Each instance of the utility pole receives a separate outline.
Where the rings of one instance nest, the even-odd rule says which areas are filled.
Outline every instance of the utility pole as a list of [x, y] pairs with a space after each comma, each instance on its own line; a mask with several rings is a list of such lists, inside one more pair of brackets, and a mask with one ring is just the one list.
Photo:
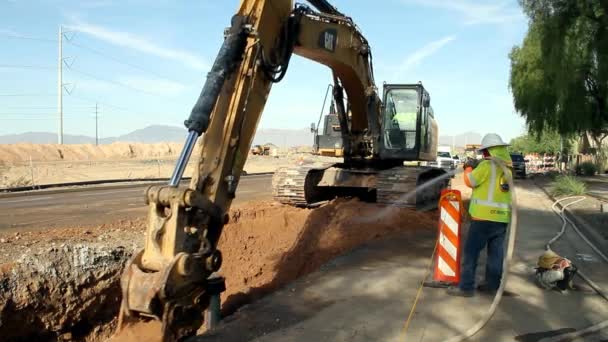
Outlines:
[[59, 121], [58, 132], [58, 144], [63, 144], [63, 105], [62, 94], [63, 90], [62, 73], [63, 58], [62, 53], [62, 47], [63, 29], [61, 25], [59, 27], [58, 44], [59, 42], [58, 53], [58, 117]]
[[96, 101], [95, 110], [95, 135], [96, 147], [98, 144], [98, 105]]

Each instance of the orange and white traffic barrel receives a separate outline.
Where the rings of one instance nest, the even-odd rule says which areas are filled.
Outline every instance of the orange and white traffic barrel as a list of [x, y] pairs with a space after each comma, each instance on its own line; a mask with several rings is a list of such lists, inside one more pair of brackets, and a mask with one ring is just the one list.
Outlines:
[[439, 203], [440, 216], [439, 219], [439, 234], [437, 244], [437, 248], [434, 273], [433, 278], [434, 282], [453, 284], [457, 284], [460, 280], [461, 247], [460, 249], [461, 227], [462, 211], [464, 210], [460, 191], [451, 189], [447, 189], [442, 191]]

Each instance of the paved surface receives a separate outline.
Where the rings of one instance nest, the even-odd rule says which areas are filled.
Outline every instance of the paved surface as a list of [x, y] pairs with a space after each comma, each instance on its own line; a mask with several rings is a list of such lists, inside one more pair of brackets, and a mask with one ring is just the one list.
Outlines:
[[[107, 223], [110, 216], [112, 220], [130, 219], [146, 215], [146, 208], [143, 193], [148, 185], [135, 185], [131, 187], [116, 189], [106, 189], [102, 187], [91, 188], [80, 191], [58, 193], [41, 191], [24, 193], [16, 197], [0, 197], [0, 230], [5, 232], [14, 230], [61, 227], [77, 225], [93, 225]], [[271, 175], [252, 175], [241, 178], [234, 205], [252, 200], [270, 199]]]
[[[584, 230], [587, 237], [596, 243], [598, 248], [608, 251], [608, 213], [605, 212], [608, 205], [608, 175], [597, 175], [593, 177], [577, 177], [586, 183], [588, 188], [587, 198], [582, 201], [568, 206], [567, 212], [573, 215], [572, 219], [578, 223], [580, 229]], [[535, 183], [545, 189], [550, 194], [553, 180], [547, 177], [534, 178]], [[561, 204], [566, 204], [572, 200], [566, 200]]]
[[[425, 288], [406, 336], [403, 331], [404, 323], [412, 304], [420, 281], [423, 277], [434, 242], [434, 236], [405, 235], [371, 243], [331, 262], [319, 271], [301, 279], [273, 294], [245, 307], [229, 318], [214, 332], [194, 339], [201, 341], [443, 341], [469, 328], [480, 318], [489, 307], [492, 297], [483, 294], [468, 298], [449, 297], [442, 289]], [[519, 226], [516, 249], [507, 288], [511, 295], [503, 298], [496, 314], [486, 327], [474, 337], [473, 341], [537, 341], [541, 338], [586, 327], [608, 318], [608, 304], [584, 286], [582, 291], [565, 294], [542, 290], [534, 284], [533, 269], [544, 245], [561, 228], [561, 220], [550, 211], [551, 203], [543, 192], [530, 181], [522, 181], [518, 187], [519, 207]], [[606, 267], [575, 234], [569, 231], [554, 247], [557, 252], [575, 261], [579, 267], [603, 288], [608, 288], [608, 275]], [[585, 337], [584, 341], [600, 341], [608, 339], [608, 332]]]
[[588, 193], [604, 201], [608, 201], [608, 175], [603, 174], [601, 175], [597, 175], [593, 177], [581, 177], [582, 180], [584, 180], [588, 187]]

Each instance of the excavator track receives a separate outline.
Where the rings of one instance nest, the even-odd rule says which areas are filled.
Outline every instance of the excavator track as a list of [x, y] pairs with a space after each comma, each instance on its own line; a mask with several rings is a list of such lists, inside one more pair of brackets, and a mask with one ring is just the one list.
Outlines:
[[377, 175], [376, 192], [377, 203], [388, 205], [403, 207], [415, 207], [417, 203], [417, 193], [416, 188], [420, 169], [415, 167], [395, 167], [389, 169], [380, 171]]
[[447, 188], [449, 184], [449, 177], [444, 177], [440, 180], [433, 180], [437, 177], [445, 174], [444, 172], [429, 168], [421, 167], [416, 167], [400, 166], [378, 172], [376, 192], [377, 198], [377, 203], [401, 207], [411, 207], [425, 210], [435, 208], [442, 189]]
[[306, 206], [318, 201], [313, 196], [315, 192], [311, 180], [311, 171], [320, 170], [310, 166], [299, 166], [297, 167], [286, 167], [278, 169], [274, 174], [272, 180], [272, 193], [274, 199], [283, 204], [298, 206]]
[[[448, 179], [424, 184], [443, 173], [429, 168], [400, 166], [376, 172], [375, 186], [376, 192], [376, 202], [381, 204], [402, 207], [414, 207], [420, 209], [430, 209], [435, 205], [442, 189], [448, 186]], [[338, 196], [338, 197], [348, 195], [348, 191], [339, 193], [329, 187], [316, 187], [326, 167], [300, 166], [278, 169], [273, 176], [272, 183], [272, 191], [274, 199], [283, 204], [295, 206], [306, 206]]]

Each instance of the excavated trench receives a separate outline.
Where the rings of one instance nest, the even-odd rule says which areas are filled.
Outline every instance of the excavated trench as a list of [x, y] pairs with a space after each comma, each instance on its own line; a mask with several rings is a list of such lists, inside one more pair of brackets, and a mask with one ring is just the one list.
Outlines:
[[[120, 299], [119, 279], [122, 268], [132, 253], [142, 245], [145, 219], [127, 223], [123, 222], [85, 230], [71, 229], [58, 238], [54, 235], [50, 238], [39, 232], [32, 237], [22, 235], [20, 241], [6, 241], [15, 248], [25, 245], [22, 256], [0, 266], [0, 336], [9, 341], [104, 341], [114, 331]], [[252, 203], [230, 211], [230, 222], [225, 228], [219, 246], [225, 258], [221, 272], [226, 278], [227, 291], [222, 295], [222, 313], [228, 315], [242, 306], [265, 295], [318, 268], [326, 262], [370, 240], [405, 231], [418, 230], [434, 231], [436, 227], [436, 213], [384, 207], [355, 200], [338, 199], [316, 209], [295, 208], [268, 202]]]

